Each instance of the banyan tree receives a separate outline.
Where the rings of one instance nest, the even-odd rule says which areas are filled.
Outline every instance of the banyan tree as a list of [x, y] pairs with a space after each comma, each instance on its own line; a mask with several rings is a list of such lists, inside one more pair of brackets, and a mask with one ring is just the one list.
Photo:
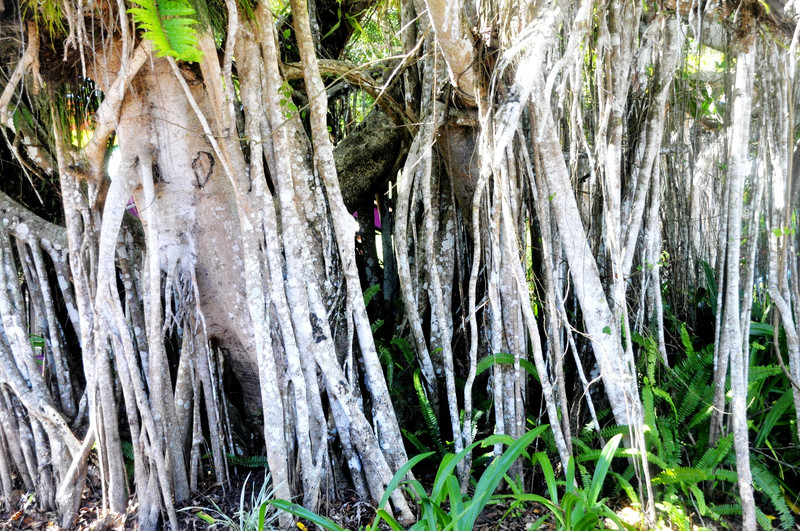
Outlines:
[[[176, 507], [184, 505], [207, 469], [224, 485], [228, 483], [228, 456], [264, 452], [277, 496], [311, 506], [347, 487], [366, 499], [380, 499], [390, 478], [409, 457], [387, 380], [386, 345], [372, 334], [381, 327], [408, 341], [423, 394], [456, 452], [473, 443], [478, 426], [476, 396], [492, 399], [480, 430], [520, 437], [530, 417], [549, 424], [557, 461], [566, 466], [579, 423], [599, 424], [598, 409], [609, 409], [614, 422], [627, 427], [626, 446], [646, 448], [636, 335], [654, 337], [662, 363], [669, 364], [663, 307], [688, 320], [680, 290], [703, 283], [702, 259], [718, 278], [715, 363], [718, 386], [711, 437], [734, 431], [744, 523], [755, 522], [746, 420], [748, 289], [765, 278], [789, 344], [787, 370], [800, 381], [795, 210], [797, 203], [797, 72], [800, 2], [737, 0], [719, 2], [442, 0], [224, 0], [8, 0], [0, 2], [2, 170], [0, 213], [0, 494], [9, 507], [18, 483], [70, 527], [90, 473], [102, 487], [102, 501], [109, 514], [124, 514], [130, 496], [136, 496], [140, 527], [177, 526]], [[646, 511], [654, 511], [646, 452], [630, 452]], [[405, 522], [414, 518], [400, 490], [391, 497], [393, 511]], [[368, 314], [363, 293], [371, 285], [381, 286]], [[724, 398], [726, 376], [734, 392], [729, 406]], [[466, 489], [469, 461], [458, 472]]]

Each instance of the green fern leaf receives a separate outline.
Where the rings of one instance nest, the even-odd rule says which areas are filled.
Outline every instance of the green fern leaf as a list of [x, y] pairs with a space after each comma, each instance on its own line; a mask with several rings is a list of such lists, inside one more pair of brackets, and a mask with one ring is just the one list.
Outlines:
[[617, 481], [618, 486], [623, 490], [629, 499], [633, 504], [639, 504], [639, 498], [629, 480], [623, 476], [615, 472], [611, 471], [610, 473]]
[[[476, 376], [484, 372], [496, 364], [504, 364], [513, 365], [515, 360], [513, 354], [503, 353], [498, 353], [498, 354], [486, 356], [479, 361], [476, 367]], [[521, 367], [538, 381], [539, 381], [539, 377], [538, 372], [534, 365], [529, 361], [521, 358], [520, 363]]]
[[764, 531], [771, 531], [773, 528], [771, 518], [766, 515], [759, 507], [756, 507], [756, 518], [758, 523]]
[[735, 471], [726, 469], [718, 469], [714, 474], [716, 479], [720, 481], [724, 481], [728, 483], [735, 484], [738, 482], [738, 475]]
[[132, 461], [135, 459], [134, 454], [134, 450], [132, 442], [122, 440], [121, 443], [121, 449], [124, 457], [128, 460]]
[[364, 303], [365, 307], [368, 306], [374, 297], [380, 290], [380, 285], [374, 284], [365, 290], [363, 295]]
[[431, 450], [423, 444], [415, 434], [405, 429], [401, 429], [402, 433], [407, 439], [421, 454], [427, 453]]
[[740, 504], [725, 504], [721, 505], [709, 505], [709, 510], [721, 516], [742, 515], [742, 509]]
[[702, 470], [711, 470], [718, 466], [731, 452], [733, 444], [733, 434], [729, 434], [719, 440], [716, 447], [707, 449], [695, 467]]
[[171, 56], [181, 61], [199, 62], [202, 58], [202, 53], [198, 47], [197, 34], [193, 27], [197, 22], [193, 17], [195, 11], [187, 0], [132, 0], [141, 7], [132, 8], [128, 10], [144, 33], [144, 38], [148, 39], [153, 43], [157, 57]]
[[787, 529], [794, 528], [794, 519], [790, 510], [786, 502], [777, 478], [759, 461], [754, 458], [751, 461], [751, 469], [753, 477], [753, 482], [756, 488], [768, 497], [773, 506], [780, 515], [782, 526]]
[[413, 350], [408, 341], [404, 338], [398, 336], [391, 339], [391, 344], [399, 349], [405, 360], [408, 365], [412, 364], [415, 360], [415, 355]]
[[652, 479], [653, 484], [667, 485], [680, 483], [685, 484], [700, 483], [698, 482], [714, 479], [714, 474], [700, 469], [688, 467], [679, 467], [670, 469], [664, 470]]
[[228, 462], [234, 465], [250, 468], [267, 468], [268, 464], [267, 457], [258, 455], [248, 456], [238, 456], [233, 454], [227, 453], [224, 455], [226, 455]]
[[712, 310], [715, 316], [717, 311], [718, 287], [714, 270], [711, 267], [709, 263], [704, 260], [702, 263], [706, 279], [706, 283], [709, 291], [709, 302]]
[[782, 374], [782, 369], [776, 365], [770, 365], [766, 366], [751, 366], [748, 372], [748, 384], [749, 386], [759, 382], [771, 376]]
[[689, 485], [689, 490], [695, 500], [698, 509], [701, 515], [708, 515], [709, 513], [707, 505], [705, 500], [705, 496], [701, 490], [695, 485]]
[[425, 393], [421, 380], [421, 373], [420, 369], [416, 369], [413, 377], [414, 381], [414, 385], [418, 398], [424, 419], [434, 443], [442, 456], [447, 453], [444, 443], [442, 441], [441, 432], [437, 418], [433, 409]]
[[686, 350], [686, 354], [689, 359], [695, 358], [696, 354], [694, 349], [693, 344], [684, 323], [681, 323], [680, 332], [681, 340], [683, 345]]

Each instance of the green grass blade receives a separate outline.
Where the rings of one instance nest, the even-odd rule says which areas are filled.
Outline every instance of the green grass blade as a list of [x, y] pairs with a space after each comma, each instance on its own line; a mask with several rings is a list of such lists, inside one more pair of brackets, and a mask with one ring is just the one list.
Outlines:
[[375, 512], [377, 513], [376, 518], [372, 525], [367, 529], [371, 530], [375, 530], [379, 529], [379, 525], [378, 525], [381, 520], [387, 523], [388, 526], [394, 531], [404, 531], [403, 527], [395, 520], [393, 516], [389, 514], [385, 509], [379, 509]]
[[553, 468], [545, 452], [538, 452], [532, 456], [532, 462], [535, 460], [540, 464], [546, 483], [551, 502], [557, 505], [558, 501], [557, 484]]
[[386, 505], [391, 495], [406, 475], [411, 469], [415, 465], [426, 458], [434, 454], [436, 452], [429, 452], [414, 457], [404, 464], [393, 477], [387, 486], [386, 490], [378, 506], [380, 508], [385, 508]]
[[331, 520], [325, 517], [320, 516], [300, 505], [284, 500], [269, 500], [268, 503], [284, 511], [309, 521], [320, 527], [329, 531], [346, 531]]
[[549, 425], [541, 425], [522, 436], [513, 444], [498, 458], [493, 461], [482, 475], [463, 521], [464, 525], [471, 528], [478, 516], [509, 468], [522, 453]]
[[265, 526], [266, 515], [267, 507], [267, 502], [261, 504], [259, 508], [258, 519], [258, 530], [263, 531]]
[[622, 438], [622, 434], [618, 434], [606, 443], [595, 470], [592, 480], [589, 496], [589, 505], [593, 506], [596, 502], [599, 496], [601, 489], [615, 452]]

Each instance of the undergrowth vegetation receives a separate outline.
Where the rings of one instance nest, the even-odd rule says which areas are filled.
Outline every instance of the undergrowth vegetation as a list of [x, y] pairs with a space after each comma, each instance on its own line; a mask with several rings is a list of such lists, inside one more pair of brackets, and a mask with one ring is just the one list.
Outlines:
[[[477, 442], [454, 454], [446, 424], [425, 393], [410, 345], [403, 336], [376, 340], [397, 411], [417, 411], [403, 432], [412, 458], [395, 474], [375, 512], [370, 531], [386, 526], [394, 530], [405, 529], [394, 517], [388, 502], [392, 490], [399, 487], [416, 503], [418, 520], [410, 530], [470, 530], [487, 505], [498, 505], [504, 509], [503, 519], [535, 511], [538, 516], [528, 527], [567, 530], [604, 528], [639, 529], [654, 527], [681, 530], [736, 528], [742, 511], [737, 490], [737, 470], [732, 433], [724, 433], [715, 444], [709, 444], [709, 426], [713, 405], [714, 344], [699, 345], [685, 324], [675, 321], [676, 346], [670, 354], [671, 366], [664, 366], [655, 339], [637, 334], [631, 335], [638, 352], [640, 386], [645, 412], [647, 455], [656, 511], [656, 522], [645, 520], [641, 499], [646, 486], [638, 481], [639, 452], [620, 443], [631, 434], [626, 426], [613, 426], [608, 410], [599, 410], [599, 420], [606, 425], [598, 432], [588, 420], [573, 440], [573, 455], [563, 469], [548, 426], [528, 418], [529, 431], [518, 439], [476, 431]], [[800, 511], [800, 456], [790, 383], [774, 356], [785, 344], [773, 344], [774, 330], [768, 323], [752, 322], [750, 328], [749, 402], [748, 409], [752, 469], [757, 498], [757, 521], [763, 529], [795, 529]], [[265, 512], [267, 507], [277, 508], [330, 531], [343, 531], [336, 522], [288, 500], [264, 500], [252, 506], [254, 516]], [[502, 353], [482, 359], [477, 369], [478, 376], [496, 366], [514, 363], [513, 357]], [[455, 470], [470, 455], [471, 469], [468, 486], [460, 484]], [[487, 400], [477, 414], [492, 417], [492, 404]], [[523, 366], [531, 378], [539, 378], [527, 361]], [[755, 305], [754, 319], [767, 314], [760, 305]], [[368, 304], [378, 289], [369, 289], [364, 297]], [[373, 334], [380, 329], [384, 322], [374, 323]]]

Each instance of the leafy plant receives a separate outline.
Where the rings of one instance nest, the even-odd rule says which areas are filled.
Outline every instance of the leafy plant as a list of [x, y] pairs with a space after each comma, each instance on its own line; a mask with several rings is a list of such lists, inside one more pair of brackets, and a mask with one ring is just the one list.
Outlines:
[[[512, 365], [515, 363], [515, 359], [512, 354], [504, 353], [498, 353], [493, 355], [489, 355], [481, 359], [476, 366], [476, 377], [497, 364], [503, 364]], [[520, 367], [539, 382], [539, 377], [538, 372], [534, 365], [529, 360], [523, 359], [519, 359]]]
[[[659, 512], [676, 528], [691, 528], [692, 523], [687, 515], [694, 513], [717, 520], [724, 516], [742, 512], [734, 486], [737, 480], [732, 434], [722, 437], [715, 446], [709, 446], [708, 429], [713, 397], [713, 344], [696, 351], [686, 327], [681, 325], [679, 330], [686, 357], [672, 368], [659, 368], [657, 345], [653, 339], [636, 335], [632, 337], [641, 349], [642, 396], [649, 462], [659, 468], [652, 477]], [[774, 336], [770, 325], [752, 322], [748, 378], [749, 413], [756, 436], [750, 461], [756, 490], [767, 499], [777, 514], [783, 527], [793, 527], [793, 516], [787, 499], [795, 494], [786, 480], [783, 468], [768, 466], [768, 459], [774, 452], [759, 450], [764, 447], [791, 447], [792, 441], [775, 439], [777, 425], [789, 427], [793, 415], [788, 414], [791, 393], [780, 370], [763, 354], [771, 350], [763, 343]], [[598, 435], [587, 428], [575, 442], [577, 463], [597, 458], [598, 452], [588, 446], [593, 438], [625, 432], [626, 427], [610, 427]], [[635, 504], [639, 502], [630, 484], [634, 470], [631, 465], [621, 474], [611, 473], [617, 479], [617, 492], [622, 489]], [[767, 516], [759, 507], [758, 518], [761, 527], [771, 529], [773, 516]], [[635, 450], [618, 450], [617, 455], [637, 456]], [[715, 285], [709, 281], [711, 296], [716, 296]], [[776, 457], [772, 461], [780, 463], [787, 461]]]
[[[507, 436], [495, 435], [473, 443], [457, 454], [447, 453], [441, 461], [430, 493], [416, 480], [402, 481], [415, 464], [435, 453], [430, 452], [416, 456], [399, 469], [387, 486], [386, 491], [378, 506], [376, 519], [368, 530], [377, 530], [382, 520], [395, 531], [403, 529], [387, 509], [389, 499], [394, 490], [403, 483], [419, 504], [421, 513], [420, 520], [409, 529], [416, 531], [435, 531], [440, 530], [471, 531], [479, 515], [492, 498], [497, 487], [504, 478], [508, 470], [532, 442], [547, 429], [549, 425], [542, 425], [531, 430], [515, 441]], [[477, 482], [472, 498], [464, 498], [454, 471], [457, 465], [478, 446], [489, 447], [501, 443], [509, 444], [508, 448], [487, 467]], [[298, 505], [285, 500], [273, 500], [268, 503], [299, 517], [304, 518], [329, 531], [344, 531], [332, 521]]]
[[[421, 372], [418, 367], [414, 373], [413, 378], [414, 386], [419, 403], [421, 412], [424, 419], [427, 432], [430, 437], [433, 441], [440, 455], [446, 455], [446, 445], [442, 437], [438, 419], [424, 389], [421, 378]], [[404, 435], [418, 448], [424, 448], [416, 435], [406, 431]]]
[[270, 508], [269, 502], [274, 494], [274, 490], [271, 486], [270, 474], [268, 472], [260, 489], [257, 494], [252, 488], [249, 504], [246, 504], [245, 496], [250, 475], [248, 475], [242, 487], [240, 495], [239, 508], [232, 517], [224, 513], [220, 507], [212, 501], [212, 507], [200, 507], [194, 506], [181, 509], [181, 511], [195, 511], [195, 515], [209, 526], [208, 529], [227, 529], [233, 531], [263, 531], [269, 529], [273, 529], [272, 525], [278, 517], [278, 513]]
[[249, 456], [239, 456], [229, 453], [225, 453], [226, 457], [229, 463], [233, 465], [249, 468], [253, 468], [264, 469], [268, 467], [268, 461], [266, 456], [255, 455]]
[[179, 60], [194, 62], [199, 62], [202, 58], [202, 53], [198, 47], [197, 34], [193, 26], [197, 21], [193, 18], [195, 11], [188, 0], [133, 0], [139, 7], [127, 10], [132, 14], [134, 19], [144, 32], [144, 37], [152, 42], [157, 52], [157, 57], [171, 56]]
[[582, 487], [578, 486], [576, 475], [576, 460], [570, 456], [566, 473], [565, 492], [559, 501], [558, 484], [553, 467], [547, 455], [541, 452], [534, 454], [531, 459], [533, 465], [539, 463], [545, 479], [549, 498], [534, 494], [515, 494], [510, 497], [515, 500], [506, 514], [526, 502], [539, 502], [550, 510], [551, 514], [542, 517], [531, 525], [531, 529], [536, 529], [552, 516], [557, 530], [589, 530], [596, 529], [603, 518], [608, 518], [616, 524], [618, 529], [632, 530], [633, 527], [621, 520], [606, 504], [606, 498], [599, 498], [611, 464], [621, 440], [623, 434], [617, 434], [606, 443], [600, 455], [591, 479], [585, 476]]

